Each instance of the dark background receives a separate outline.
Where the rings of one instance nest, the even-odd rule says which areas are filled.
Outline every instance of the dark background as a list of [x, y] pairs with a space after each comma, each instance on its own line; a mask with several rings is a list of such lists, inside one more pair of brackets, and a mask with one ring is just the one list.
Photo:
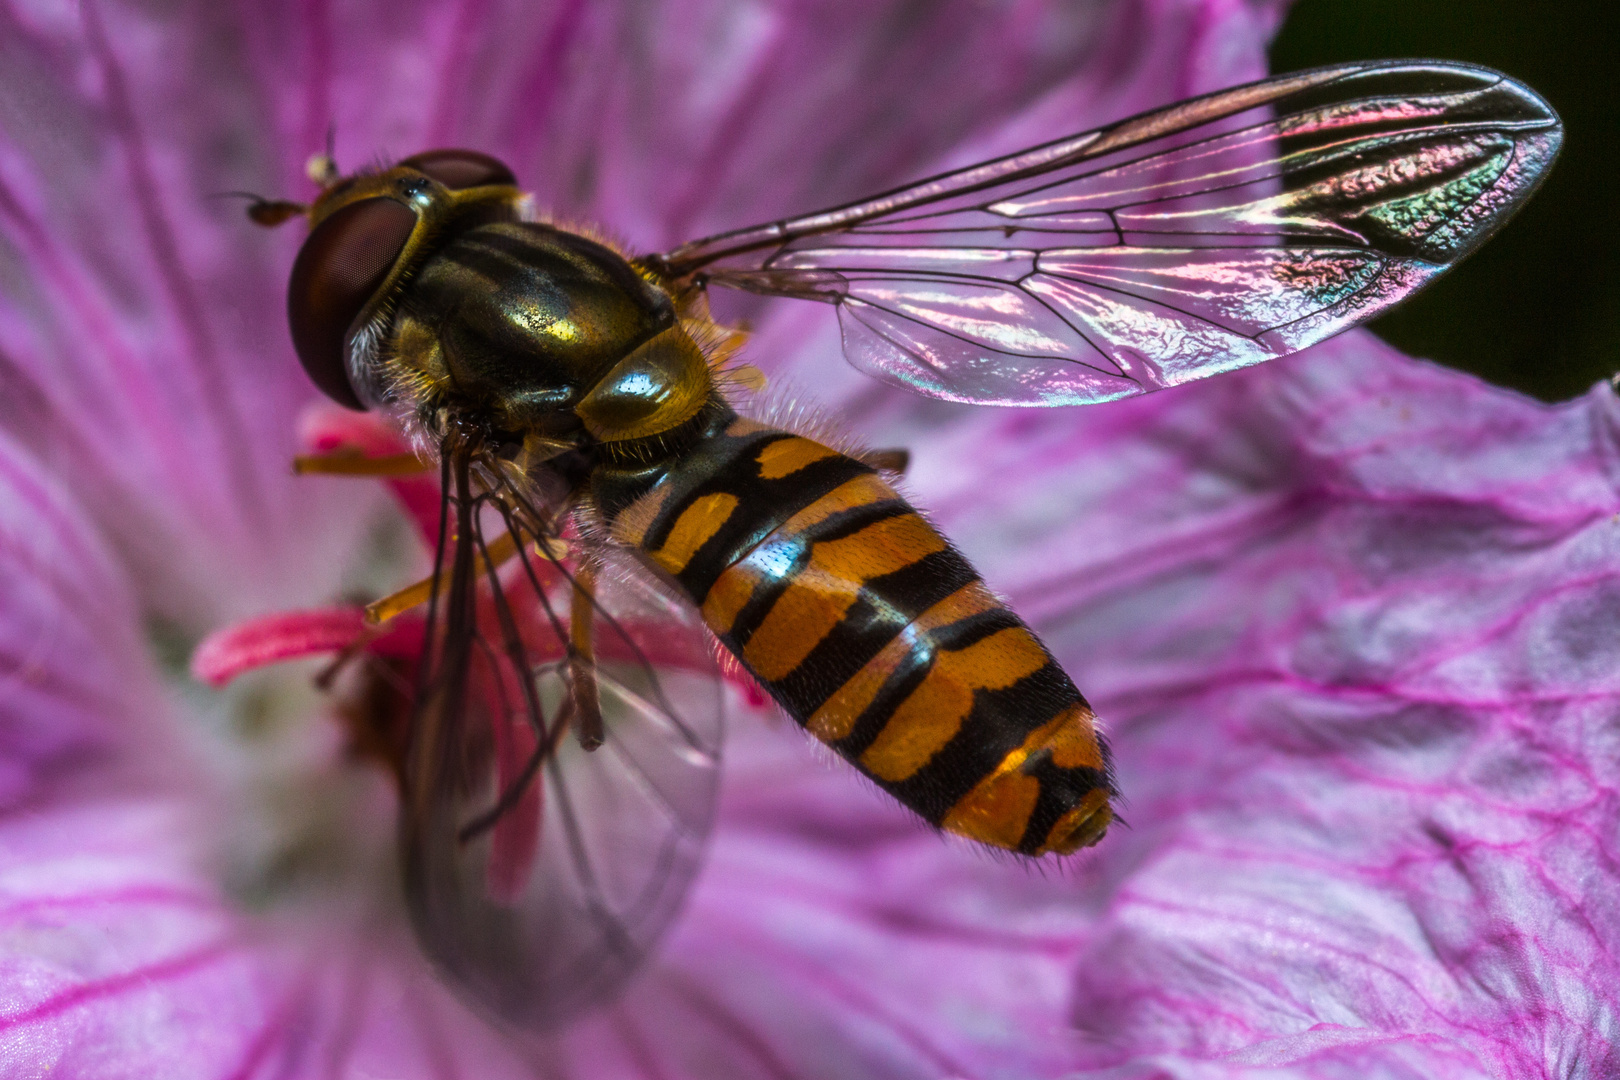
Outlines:
[[1349, 60], [1411, 58], [1459, 59], [1495, 67], [1532, 86], [1552, 104], [1565, 122], [1565, 143], [1551, 175], [1529, 205], [1494, 239], [1428, 290], [1370, 325], [1380, 336], [1410, 354], [1427, 357], [1548, 400], [1568, 399], [1620, 369], [1620, 11], [1620, 4], [1546, 0], [1297, 0], [1271, 51], [1271, 69], [1277, 73]]

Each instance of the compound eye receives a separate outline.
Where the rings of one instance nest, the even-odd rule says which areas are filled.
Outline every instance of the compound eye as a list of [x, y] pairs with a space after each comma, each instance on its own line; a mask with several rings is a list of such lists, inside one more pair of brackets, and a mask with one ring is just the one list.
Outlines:
[[311, 380], [334, 401], [357, 410], [364, 408], [349, 379], [345, 358], [345, 343], [353, 323], [373, 297], [404, 248], [417, 222], [416, 212], [386, 197], [373, 197], [344, 206], [322, 221], [306, 240], [292, 268], [288, 297], [288, 315], [294, 346]]
[[419, 171], [453, 190], [495, 185], [516, 186], [517, 182], [512, 170], [495, 158], [476, 151], [460, 149], [442, 149], [422, 153], [403, 160], [399, 164]]

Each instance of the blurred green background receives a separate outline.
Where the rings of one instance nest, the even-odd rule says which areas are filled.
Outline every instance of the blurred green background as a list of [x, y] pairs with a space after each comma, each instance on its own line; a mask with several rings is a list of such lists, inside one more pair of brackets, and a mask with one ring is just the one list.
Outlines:
[[1272, 71], [1282, 72], [1353, 59], [1436, 58], [1476, 62], [1500, 69], [1538, 90], [1561, 115], [1566, 129], [1564, 147], [1549, 179], [1529, 205], [1480, 251], [1419, 296], [1370, 326], [1403, 351], [1473, 372], [1488, 380], [1552, 401], [1571, 397], [1620, 369], [1620, 5], [1559, 0], [1297, 0], [1271, 51]]

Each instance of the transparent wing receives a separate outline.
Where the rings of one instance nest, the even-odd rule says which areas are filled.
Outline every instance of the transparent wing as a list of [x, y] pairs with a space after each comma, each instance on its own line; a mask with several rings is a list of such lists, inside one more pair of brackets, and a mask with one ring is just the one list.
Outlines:
[[[616, 994], [673, 919], [699, 866], [716, 807], [722, 728], [722, 691], [709, 636], [690, 608], [666, 596], [620, 554], [573, 545], [575, 555], [555, 564], [529, 550], [496, 574], [485, 563], [483, 534], [493, 532], [487, 504], [483, 516], [462, 513], [458, 532], [473, 541], [452, 540], [443, 562], [450, 579], [435, 630], [407, 757], [404, 838], [407, 895], [421, 944], [466, 996], [505, 1021], [530, 1030], [548, 1030]], [[579, 669], [569, 658], [569, 614], [580, 550], [587, 551], [595, 576], [593, 684], [600, 711], [601, 745], [586, 751], [580, 741]]]
[[1526, 200], [1549, 168], [1563, 135], [1557, 116], [1535, 92], [1490, 69], [1443, 62], [1390, 62], [1326, 67], [1223, 91], [832, 210], [698, 241], [645, 261], [673, 279], [832, 302], [838, 306], [846, 355], [859, 369], [931, 397], [1010, 405], [1062, 405], [1104, 401], [1208, 376], [1294, 352], [1377, 314], [1411, 294], [1478, 246]]

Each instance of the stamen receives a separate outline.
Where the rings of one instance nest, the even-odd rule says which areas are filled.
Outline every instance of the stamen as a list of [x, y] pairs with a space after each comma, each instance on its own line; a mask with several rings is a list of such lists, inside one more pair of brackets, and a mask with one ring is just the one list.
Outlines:
[[411, 452], [371, 457], [351, 448], [345, 448], [329, 453], [295, 455], [293, 462], [294, 475], [317, 474], [359, 476], [411, 476], [428, 472], [434, 467]]
[[[432, 596], [433, 580], [430, 576], [368, 605], [365, 609], [365, 620], [368, 625], [380, 625], [408, 610], [427, 602]], [[494, 568], [503, 565], [517, 553], [517, 545], [510, 534], [501, 534], [488, 544], [488, 558]], [[549, 559], [562, 559], [570, 552], [567, 543], [557, 539], [548, 538], [535, 544], [535, 552]], [[441, 592], [447, 586], [441, 580]]]

